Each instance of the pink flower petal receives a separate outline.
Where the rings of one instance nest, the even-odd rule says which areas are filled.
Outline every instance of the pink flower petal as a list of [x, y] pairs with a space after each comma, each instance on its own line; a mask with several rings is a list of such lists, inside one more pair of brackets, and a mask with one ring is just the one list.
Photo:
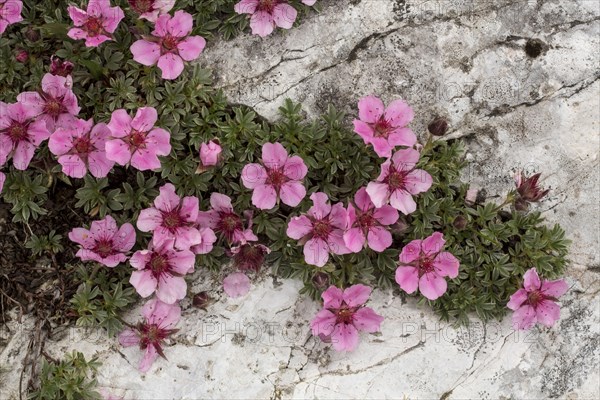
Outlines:
[[194, 269], [195, 259], [195, 255], [190, 251], [185, 250], [181, 251], [174, 251], [170, 254], [168, 259], [171, 266], [173, 272], [183, 275], [192, 272]]
[[343, 300], [343, 291], [335, 286], [331, 285], [330, 287], [321, 294], [324, 304], [324, 308], [330, 308], [335, 309], [340, 308]]
[[114, 165], [114, 162], [106, 158], [106, 153], [103, 151], [92, 151], [88, 156], [89, 170], [92, 175], [97, 178], [101, 178], [106, 177]]
[[343, 236], [346, 247], [351, 251], [355, 253], [360, 252], [363, 248], [366, 241], [365, 235], [360, 228], [352, 228], [345, 232]]
[[392, 157], [392, 162], [397, 170], [408, 171], [414, 169], [420, 157], [420, 155], [418, 151], [411, 148], [407, 149], [403, 149], [396, 151]]
[[133, 271], [129, 281], [131, 285], [135, 288], [138, 294], [143, 298], [147, 298], [155, 292], [158, 283], [151, 270], [142, 270], [140, 271]]
[[330, 311], [326, 309], [322, 309], [322, 310], [318, 312], [311, 322], [312, 335], [317, 336], [322, 335], [329, 336], [333, 332], [336, 322], [336, 316]]
[[286, 29], [290, 29], [295, 21], [297, 16], [297, 12], [295, 8], [288, 4], [284, 3], [280, 3], [275, 6], [272, 13], [273, 17], [273, 20], [277, 26]]
[[161, 56], [158, 60], [157, 66], [161, 69], [162, 73], [162, 78], [167, 80], [176, 79], [183, 72], [184, 66], [183, 60], [180, 56], [170, 53]]
[[281, 201], [285, 204], [291, 207], [296, 207], [302, 200], [306, 195], [306, 190], [303, 184], [298, 182], [287, 182], [282, 185], [280, 192]]
[[199, 57], [206, 45], [206, 41], [203, 37], [199, 36], [190, 36], [184, 40], [177, 45], [177, 48], [182, 59], [186, 61], [191, 61], [195, 60]]
[[322, 219], [331, 213], [331, 206], [329, 202], [327, 194], [322, 192], [314, 192], [310, 197], [314, 205], [309, 209], [307, 213], [311, 216], [317, 219]]
[[74, 6], [68, 6], [67, 9], [68, 13], [70, 17], [73, 21], [75, 26], [81, 26], [86, 22], [87, 18], [88, 17], [86, 12], [85, 11]]
[[545, 295], [553, 297], [558, 298], [568, 291], [568, 284], [564, 280], [560, 280], [550, 281], [543, 281], [541, 286], [541, 290]]
[[519, 309], [522, 305], [528, 298], [528, 294], [526, 290], [524, 289], [519, 289], [512, 295], [511, 296], [509, 301], [507, 304], [507, 308], [512, 309], [510, 310], [515, 310]]
[[357, 284], [349, 287], [344, 290], [343, 295], [343, 299], [348, 306], [353, 307], [357, 307], [363, 305], [368, 299], [372, 291], [370, 287], [361, 284]]
[[373, 217], [382, 225], [391, 225], [397, 222], [399, 218], [399, 214], [397, 210], [390, 206], [385, 205], [375, 210], [374, 214], [373, 212]]
[[414, 146], [417, 141], [417, 137], [411, 129], [405, 128], [394, 129], [390, 134], [388, 138], [388, 142], [391, 147], [402, 146], [406, 146], [410, 147]]
[[254, 14], [258, 5], [259, 5], [260, 0], [241, 0], [241, 1], [237, 3], [234, 7], [234, 9], [237, 13], [242, 14]]
[[113, 236], [113, 248], [120, 252], [126, 252], [132, 249], [135, 244], [136, 240], [136, 235], [134, 227], [129, 223], [124, 223], [119, 229], [117, 233]]
[[302, 215], [297, 217], [292, 217], [288, 225], [286, 233], [288, 237], [298, 240], [302, 238], [312, 232], [313, 226], [311, 221], [306, 216]]
[[414, 112], [410, 106], [405, 102], [401, 100], [395, 100], [390, 103], [385, 111], [385, 119], [391, 123], [395, 127], [403, 127], [409, 124], [413, 120], [414, 116]]
[[293, 156], [288, 158], [285, 162], [283, 170], [284, 175], [290, 179], [298, 181], [303, 179], [307, 175], [308, 169], [301, 157], [297, 156]]
[[308, 241], [305, 245], [303, 251], [305, 258], [306, 263], [320, 267], [324, 266], [327, 262], [329, 258], [329, 247], [327, 243], [321, 239], [313, 238]]
[[286, 149], [279, 143], [265, 143], [262, 147], [262, 160], [264, 164], [267, 168], [274, 169], [281, 168], [285, 165], [288, 158], [288, 154]]
[[419, 281], [418, 270], [413, 267], [397, 267], [395, 275], [395, 280], [399, 285], [401, 289], [410, 294], [415, 292], [419, 285]]
[[386, 204], [389, 199], [389, 187], [387, 184], [376, 182], [370, 182], [367, 186], [366, 190], [371, 200], [376, 208], [379, 208]]
[[82, 246], [87, 249], [92, 249], [95, 245], [95, 240], [91, 237], [91, 233], [87, 229], [81, 228], [74, 228], [68, 235], [69, 239], [74, 242]]
[[13, 154], [13, 164], [16, 169], [21, 170], [26, 170], [28, 167], [34, 155], [36, 148], [32, 143], [23, 140], [18, 143], [15, 150]]
[[136, 269], [139, 270], [145, 269], [147, 264], [150, 260], [152, 255], [152, 252], [147, 250], [142, 250], [140, 251], [136, 251], [131, 257], [129, 261], [131, 266]]
[[399, 258], [400, 262], [406, 264], [410, 263], [418, 259], [421, 254], [421, 250], [422, 240], [414, 240], [410, 242], [403, 248]]
[[167, 212], [171, 211], [180, 206], [181, 200], [179, 196], [176, 193], [174, 185], [170, 183], [168, 183], [159, 188], [160, 195], [156, 197], [154, 201], [154, 205], [157, 209], [162, 211]]
[[139, 149], [134, 152], [131, 158], [131, 166], [141, 171], [153, 170], [157, 169], [161, 167], [161, 163], [156, 154], [152, 152], [148, 149]]
[[176, 37], [184, 37], [190, 34], [193, 28], [193, 19], [192, 15], [184, 11], [180, 10], [175, 12], [173, 16], [167, 23], [167, 31]]
[[157, 112], [155, 108], [151, 107], [140, 107], [137, 111], [135, 116], [131, 122], [131, 127], [136, 130], [140, 132], [147, 132], [151, 130], [154, 126], [158, 118]]
[[390, 247], [393, 241], [391, 233], [386, 229], [382, 227], [377, 226], [371, 228], [368, 233], [368, 246], [373, 250], [377, 252], [381, 252]]
[[154, 230], [160, 226], [162, 222], [162, 215], [160, 211], [155, 208], [149, 208], [147, 209], [141, 210], [137, 221], [136, 225], [139, 230], [143, 232], [149, 232]]
[[361, 331], [372, 333], [376, 332], [380, 330], [380, 326], [384, 319], [383, 317], [379, 315], [372, 309], [368, 307], [363, 307], [356, 311], [353, 316], [353, 323], [356, 328]]
[[424, 253], [428, 255], [432, 255], [441, 252], [445, 244], [445, 241], [441, 232], [434, 232], [434, 233], [422, 241], [421, 248]]
[[406, 215], [410, 214], [416, 210], [416, 203], [413, 198], [411, 194], [406, 191], [398, 189], [391, 194], [390, 199], [390, 205]]
[[125, 165], [129, 163], [131, 159], [131, 155], [129, 146], [123, 140], [119, 139], [114, 139], [106, 142], [105, 146], [106, 154], [107, 159], [115, 162], [120, 165]]
[[249, 292], [250, 286], [250, 280], [245, 274], [241, 273], [233, 273], [224, 278], [223, 283], [224, 290], [227, 295], [233, 298], [239, 297], [243, 296]]
[[156, 128], [151, 130], [146, 137], [146, 146], [148, 150], [157, 155], [161, 156], [165, 156], [169, 155], [171, 151], [170, 138], [170, 133], [164, 129], [160, 128]]
[[378, 98], [374, 96], [367, 96], [359, 100], [358, 104], [359, 112], [359, 118], [363, 121], [367, 123], [373, 124], [379, 121], [379, 119], [383, 116], [385, 109], [383, 102]]
[[193, 246], [202, 244], [202, 237], [198, 229], [194, 227], [179, 227], [176, 232], [175, 239], [175, 248], [179, 250], [187, 250]]
[[374, 130], [373, 129], [370, 125], [363, 121], [356, 119], [353, 121], [354, 127], [354, 131], [360, 136], [361, 136], [366, 144], [370, 143], [373, 138], [374, 134]]
[[415, 169], [407, 174], [404, 181], [407, 191], [412, 194], [417, 194], [425, 192], [431, 187], [433, 180], [430, 174], [423, 170]]
[[274, 23], [272, 15], [270, 13], [263, 11], [258, 11], [253, 14], [250, 21], [250, 26], [252, 30], [252, 34], [258, 35], [262, 37], [265, 37], [272, 33], [274, 29]]
[[260, 185], [264, 184], [267, 178], [267, 173], [265, 169], [261, 164], [252, 163], [244, 166], [241, 176], [243, 185], [249, 189], [253, 189]]
[[173, 304], [178, 301], [184, 298], [187, 292], [187, 285], [184, 278], [178, 276], [166, 275], [162, 275], [159, 279], [156, 294], [158, 299], [167, 304]]
[[140, 372], [147, 372], [158, 357], [158, 354], [153, 344], [147, 346], [146, 348], [142, 360], [141, 360], [138, 368]]
[[536, 270], [536, 268], [532, 268], [525, 272], [524, 277], [524, 288], [529, 292], [531, 292], [540, 289], [541, 285], [541, 283], [540, 279]]
[[516, 310], [513, 314], [512, 319], [512, 325], [515, 330], [527, 330], [534, 326], [536, 322], [536, 313], [534, 308], [530, 306], [526, 305]]
[[150, 42], [143, 40], [138, 40], [131, 45], [130, 50], [132, 53], [134, 60], [139, 63], [146, 66], [150, 66], [155, 65], [158, 61], [161, 55], [161, 51], [159, 43]]
[[421, 276], [419, 283], [419, 290], [424, 296], [430, 300], [434, 300], [440, 297], [446, 292], [447, 288], [447, 284], [446, 280], [435, 273], [426, 273]]
[[444, 277], [448, 277], [452, 279], [457, 278], [460, 262], [455, 256], [448, 252], [440, 252], [434, 259], [433, 264], [436, 271], [440, 276]]
[[264, 184], [255, 186], [252, 198], [252, 204], [259, 209], [263, 209], [267, 210], [272, 208], [276, 205], [277, 195], [275, 190], [272, 185]]
[[536, 317], [537, 321], [547, 327], [553, 326], [560, 317], [560, 308], [554, 301], [548, 300], [543, 300], [536, 308]]
[[334, 331], [331, 336], [332, 344], [335, 350], [340, 351], [353, 351], [358, 345], [359, 341], [359, 337], [358, 332], [354, 325], [341, 323], [336, 325]]
[[85, 164], [81, 158], [77, 155], [63, 155], [58, 158], [58, 162], [62, 167], [62, 172], [66, 175], [70, 177], [77, 178], [83, 178], [87, 172], [87, 168]]
[[128, 347], [136, 345], [139, 345], [140, 339], [139, 341], [139, 336], [136, 332], [131, 329], [127, 328], [119, 334], [118, 339], [120, 344], [124, 347]]
[[153, 324], [157, 324], [160, 328], [167, 329], [174, 327], [181, 317], [181, 308], [177, 305], [171, 305], [163, 302], [156, 298], [153, 298], [144, 305], [142, 309], [142, 315], [146, 318], [148, 323]]

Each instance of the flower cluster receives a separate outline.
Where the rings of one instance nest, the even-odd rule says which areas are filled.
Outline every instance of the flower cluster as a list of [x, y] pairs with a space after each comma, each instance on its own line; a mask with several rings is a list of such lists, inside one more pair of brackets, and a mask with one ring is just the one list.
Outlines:
[[[297, 10], [293, 7], [285, 0], [242, 0], [233, 7], [238, 14], [247, 14], [251, 15], [250, 20], [250, 26], [253, 34], [265, 37], [271, 34], [276, 26], [285, 29], [291, 29], [297, 17]], [[302, 0], [302, 3], [308, 6], [314, 5], [317, 0]]]

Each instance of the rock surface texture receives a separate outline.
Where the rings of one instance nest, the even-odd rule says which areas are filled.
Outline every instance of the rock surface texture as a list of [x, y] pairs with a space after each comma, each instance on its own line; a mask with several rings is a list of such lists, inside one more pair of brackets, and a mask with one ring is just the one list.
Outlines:
[[[264, 39], [244, 35], [229, 42], [212, 43], [201, 62], [215, 71], [217, 82], [232, 102], [251, 106], [261, 115], [274, 121], [278, 108], [287, 97], [302, 103], [309, 116], [319, 115], [330, 103], [354, 116], [358, 98], [375, 93], [387, 101], [402, 97], [415, 108], [414, 131], [424, 133], [429, 122], [438, 115], [446, 116], [452, 125], [448, 138], [464, 138], [470, 163], [463, 179], [485, 190], [490, 198], [512, 188], [512, 172], [517, 168], [543, 172], [545, 186], [552, 187], [551, 196], [541, 204], [550, 223], [560, 222], [573, 242], [567, 280], [572, 289], [562, 298], [562, 319], [552, 328], [516, 334], [510, 327], [510, 319], [484, 325], [476, 320], [467, 328], [456, 328], [440, 322], [430, 309], [402, 301], [396, 293], [374, 291], [369, 305], [385, 317], [381, 334], [363, 335], [358, 351], [340, 355], [310, 335], [309, 324], [319, 305], [299, 295], [300, 283], [293, 281], [278, 282], [267, 276], [254, 284], [249, 296], [235, 301], [223, 295], [207, 312], [193, 308], [186, 299], [180, 331], [166, 351], [169, 361], [158, 360], [145, 376], [135, 370], [141, 356], [137, 349], [121, 349], [115, 340], [71, 328], [47, 343], [47, 351], [58, 358], [73, 348], [102, 360], [99, 384], [128, 399], [370, 398], [451, 399], [543, 398], [600, 399], [600, 319], [599, 166], [600, 76], [599, 63], [600, 3], [596, 0], [479, 1], [321, 0], [321, 13], [312, 13], [295, 28]], [[10, 325], [9, 340], [0, 357], [0, 365], [14, 367], [4, 377], [2, 399], [15, 394], [26, 337], [14, 333], [28, 326]], [[216, 279], [200, 272], [193, 276], [192, 292], [213, 288]], [[134, 322], [136, 310], [127, 318]]]

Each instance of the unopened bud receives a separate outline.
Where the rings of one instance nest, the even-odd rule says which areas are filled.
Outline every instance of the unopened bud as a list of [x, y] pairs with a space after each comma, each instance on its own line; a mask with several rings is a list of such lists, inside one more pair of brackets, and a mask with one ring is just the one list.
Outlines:
[[324, 289], [329, 286], [330, 279], [328, 274], [324, 272], [318, 271], [320, 272], [315, 273], [312, 278], [312, 282], [317, 289]]
[[428, 130], [432, 135], [437, 136], [444, 136], [446, 133], [448, 129], [448, 124], [445, 118], [441, 117], [438, 117], [432, 121], [428, 126]]
[[202, 291], [193, 296], [193, 298], [192, 302], [193, 306], [201, 309], [206, 310], [207, 306], [211, 303], [212, 299], [206, 291]]

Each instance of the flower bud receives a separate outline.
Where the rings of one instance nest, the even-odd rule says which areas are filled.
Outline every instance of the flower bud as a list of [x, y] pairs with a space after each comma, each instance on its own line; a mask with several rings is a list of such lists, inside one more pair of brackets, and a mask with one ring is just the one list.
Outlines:
[[212, 302], [212, 299], [206, 291], [202, 291], [194, 295], [193, 298], [192, 303], [194, 307], [206, 310], [207, 306]]
[[458, 230], [459, 231], [463, 230], [466, 228], [468, 221], [464, 216], [460, 215], [456, 217], [453, 223], [454, 228]]
[[444, 136], [446, 133], [448, 129], [448, 124], [445, 118], [441, 117], [436, 117], [428, 126], [428, 130], [432, 135], [437, 136]]
[[29, 57], [29, 56], [28, 52], [22, 49], [20, 50], [18, 50], [15, 56], [15, 58], [18, 62], [22, 63], [26, 63], [28, 61]]
[[66, 77], [71, 74], [74, 66], [74, 64], [69, 61], [64, 61], [54, 56], [51, 59], [50, 74], [55, 75]]
[[330, 279], [328, 274], [324, 272], [320, 271], [314, 274], [312, 278], [312, 282], [314, 286], [318, 289], [324, 289], [329, 286]]
[[408, 223], [406, 222], [402, 216], [397, 220], [397, 222], [391, 225], [390, 224], [390, 229], [393, 234], [400, 235], [407, 231], [409, 227]]
[[549, 189], [544, 190], [539, 186], [538, 181], [541, 174], [539, 173], [535, 174], [530, 177], [526, 177], [522, 171], [518, 171], [515, 176], [515, 185], [516, 185], [518, 194], [523, 201], [528, 202], [538, 202], [549, 193]]
[[214, 139], [206, 143], [202, 143], [200, 150], [200, 158], [201, 162], [197, 169], [196, 173], [200, 173], [206, 171], [210, 167], [216, 166], [219, 161], [220, 155], [222, 151], [219, 140], [218, 139]]
[[26, 38], [32, 42], [35, 42], [39, 40], [40, 39], [40, 35], [38, 31], [32, 27], [28, 27], [24, 35], [25, 35]]

